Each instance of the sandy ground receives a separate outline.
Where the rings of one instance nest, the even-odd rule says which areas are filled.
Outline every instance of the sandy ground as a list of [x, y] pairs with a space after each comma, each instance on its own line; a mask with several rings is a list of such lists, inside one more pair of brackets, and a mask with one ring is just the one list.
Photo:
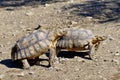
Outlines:
[[[120, 80], [120, 27], [120, 1], [110, 0], [98, 0], [100, 1], [95, 0], [89, 1], [91, 0], [76, 0], [64, 2], [58, 2], [54, 3], [50, 2], [49, 4], [47, 3], [43, 5], [37, 4], [38, 5], [33, 4], [27, 5], [27, 6], [23, 4], [23, 5], [16, 6], [8, 4], [6, 0], [1, 0], [0, 5], [1, 5], [0, 10], [0, 80]], [[18, 39], [23, 36], [27, 34], [31, 29], [36, 28], [39, 24], [43, 26], [42, 28], [52, 30], [53, 28], [57, 28], [76, 27], [83, 28], [92, 30], [95, 35], [104, 35], [109, 37], [106, 41], [102, 42], [98, 50], [94, 55], [95, 56], [95, 60], [90, 60], [82, 57], [82, 53], [75, 53], [65, 52], [60, 56], [58, 57], [61, 59], [61, 63], [57, 63], [55, 64], [56, 68], [54, 69], [50, 69], [44, 66], [41, 66], [43, 65], [47, 65], [49, 63], [45, 60], [49, 60], [48, 59], [45, 55], [40, 56], [40, 58], [44, 60], [42, 62], [41, 60], [41, 65], [33, 65], [29, 70], [25, 70], [18, 67], [20, 66], [14, 64], [11, 60], [10, 51], [11, 53], [11, 48]], [[3, 5], [3, 4], [7, 4], [8, 5]]]

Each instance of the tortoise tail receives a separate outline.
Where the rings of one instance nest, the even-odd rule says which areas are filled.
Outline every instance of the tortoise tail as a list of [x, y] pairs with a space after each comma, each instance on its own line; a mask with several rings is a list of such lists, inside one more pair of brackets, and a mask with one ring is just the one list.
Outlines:
[[12, 48], [11, 53], [11, 58], [12, 60], [16, 60], [17, 58], [17, 54], [16, 56], [17, 51], [16, 47], [17, 48], [16, 46], [18, 45], [14, 45]]

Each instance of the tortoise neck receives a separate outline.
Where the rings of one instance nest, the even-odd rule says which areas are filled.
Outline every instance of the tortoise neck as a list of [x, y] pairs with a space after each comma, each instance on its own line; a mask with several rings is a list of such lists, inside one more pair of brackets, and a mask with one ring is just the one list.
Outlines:
[[95, 38], [92, 39], [92, 43], [95, 44], [99, 42], [100, 40], [99, 39], [95, 37]]

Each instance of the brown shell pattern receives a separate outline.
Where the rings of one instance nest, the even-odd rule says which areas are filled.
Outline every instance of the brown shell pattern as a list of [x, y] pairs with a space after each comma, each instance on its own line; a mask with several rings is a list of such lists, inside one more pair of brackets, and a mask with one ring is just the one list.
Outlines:
[[31, 33], [27, 36], [23, 37], [17, 41], [15, 45], [13, 47], [11, 52], [11, 56], [12, 60], [18, 60], [28, 58], [29, 59], [34, 58], [40, 55], [47, 49], [48, 49], [49, 46], [51, 42], [49, 41], [48, 41], [47, 37], [48, 39], [47, 35], [48, 37], [49, 32], [40, 30], [36, 30], [38, 31], [33, 31], [35, 32]]
[[75, 29], [69, 28], [71, 29], [65, 29], [67, 30], [67, 34], [59, 39], [56, 46], [58, 47], [56, 48], [76, 48], [86, 46], [84, 45], [88, 44], [89, 41], [93, 38], [93, 34], [90, 30], [80, 29]]

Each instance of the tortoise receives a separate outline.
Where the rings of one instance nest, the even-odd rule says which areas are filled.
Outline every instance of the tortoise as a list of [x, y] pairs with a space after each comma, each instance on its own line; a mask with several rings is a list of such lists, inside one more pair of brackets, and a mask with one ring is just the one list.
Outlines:
[[96, 50], [97, 51], [98, 48], [102, 40], [103, 41], [107, 39], [107, 36], [98, 36], [93, 34], [91, 30], [89, 30], [81, 28], [67, 28], [64, 30], [68, 33], [60, 38], [59, 39], [57, 42], [56, 47], [56, 56], [59, 52], [59, 51], [63, 49], [63, 50], [72, 51], [83, 51], [88, 52], [89, 58], [92, 59], [93, 59], [93, 54]]
[[24, 36], [16, 41], [15, 45], [12, 47], [11, 54], [11, 59], [16, 62], [17, 61], [21, 61], [23, 65], [23, 68], [26, 69], [30, 68], [30, 63], [29, 65], [28, 60], [35, 59], [39, 58], [39, 56], [45, 53], [49, 50], [50, 50], [49, 62], [49, 66], [52, 66], [52, 63], [54, 58], [52, 58], [52, 56], [54, 57], [54, 55], [52, 55], [53, 49], [55, 48], [57, 41], [61, 35], [62, 36], [66, 34], [66, 33], [63, 29], [59, 29], [56, 31], [57, 30], [50, 31], [43, 29], [39, 29], [41, 30], [36, 30], [32, 32], [28, 35]]

